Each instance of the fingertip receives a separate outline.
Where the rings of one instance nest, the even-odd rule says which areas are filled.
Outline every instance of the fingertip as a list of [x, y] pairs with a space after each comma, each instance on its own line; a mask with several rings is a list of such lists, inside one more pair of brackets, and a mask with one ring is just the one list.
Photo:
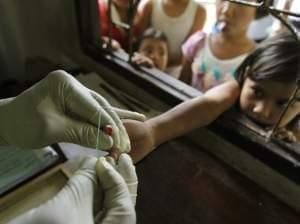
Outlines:
[[123, 174], [122, 176], [126, 177], [130, 179], [137, 179], [135, 171], [135, 167], [131, 158], [128, 154], [123, 153], [123, 154], [120, 155], [118, 162], [118, 169], [121, 174]]
[[101, 176], [105, 173], [106, 173], [106, 170], [112, 168], [112, 167], [106, 159], [105, 157], [101, 157], [97, 160], [96, 165], [96, 170], [98, 175]]
[[121, 170], [125, 170], [123, 171], [128, 170], [134, 168], [133, 162], [131, 158], [128, 154], [124, 153], [123, 153], [119, 156], [118, 165], [121, 169]]
[[106, 190], [112, 187], [118, 185], [123, 184], [125, 183], [121, 176], [120, 175], [115, 169], [107, 160], [105, 157], [100, 157], [97, 162], [96, 165], [96, 171], [98, 178], [99, 181], [103, 188]]
[[131, 150], [131, 144], [128, 136], [126, 132], [123, 132], [124, 136], [123, 134], [121, 137], [123, 141], [118, 144], [116, 144], [115, 141], [113, 147], [115, 152], [118, 152], [118, 154], [123, 153], [129, 153]]
[[143, 114], [135, 112], [136, 114], [136, 119], [140, 121], [144, 121], [148, 118]]
[[113, 127], [110, 125], [106, 125], [104, 128], [104, 130], [105, 134], [106, 134], [110, 136], [112, 136], [113, 131]]
[[120, 154], [119, 158], [119, 162], [133, 163], [132, 159], [128, 154], [124, 153]]
[[126, 143], [122, 145], [114, 145], [113, 147], [118, 149], [118, 154], [123, 153], [128, 153], [132, 150], [131, 149], [130, 143]]
[[127, 114], [127, 118], [126, 116], [125, 119], [129, 119], [141, 121], [145, 121], [147, 119], [145, 115], [143, 114], [142, 113], [129, 111], [128, 116]]
[[[113, 157], [109, 155], [110, 156], [107, 156], [105, 157], [107, 162], [109, 162], [112, 166], [116, 166], [116, 162], [114, 161], [116, 161]], [[109, 152], [110, 152], [110, 151], [109, 150]]]

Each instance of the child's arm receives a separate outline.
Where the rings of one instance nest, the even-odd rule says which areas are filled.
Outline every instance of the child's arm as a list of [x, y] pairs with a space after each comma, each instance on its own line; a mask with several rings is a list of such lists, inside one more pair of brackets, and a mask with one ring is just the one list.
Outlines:
[[192, 72], [191, 65], [192, 67], [192, 62], [190, 61], [185, 58], [183, 60], [182, 68], [180, 73], [179, 80], [180, 80], [186, 83], [186, 84], [191, 85], [192, 77]]
[[135, 162], [139, 161], [155, 149], [155, 147], [167, 141], [187, 133], [197, 128], [205, 126], [209, 124], [225, 111], [232, 106], [237, 99], [240, 91], [238, 84], [234, 81], [223, 84], [208, 91], [203, 95], [193, 99], [189, 100], [178, 105], [172, 109], [156, 117], [150, 119], [145, 122], [129, 121], [124, 123], [130, 138], [132, 150], [130, 154]]
[[164, 142], [174, 138], [185, 134], [197, 128], [205, 126], [209, 124], [215, 120], [218, 116], [228, 109], [234, 104], [238, 97], [240, 92], [238, 84], [234, 81], [223, 84], [208, 91], [202, 96], [200, 96], [182, 103], [167, 112], [162, 114], [147, 121], [153, 129], [154, 143], [157, 146]]
[[206, 36], [207, 35], [203, 32], [200, 31], [195, 33], [186, 40], [181, 47], [182, 48], [183, 58], [182, 68], [180, 76], [180, 80], [188, 84], [191, 84], [192, 78], [192, 64], [196, 57], [198, 52], [202, 49], [205, 43]]
[[188, 37], [194, 33], [195, 32], [203, 29], [206, 19], [206, 12], [205, 8], [201, 5], [199, 3], [197, 10], [194, 20], [194, 22], [190, 32], [188, 36], [186, 37]]
[[136, 17], [136, 23], [141, 33], [147, 29], [151, 25], [150, 22], [152, 11], [152, 1], [150, 0], [142, 0], [138, 6]]
[[[111, 42], [111, 47], [113, 51], [120, 51], [118, 50], [124, 51], [124, 48], [123, 50], [120, 44], [117, 40], [112, 39]], [[102, 41], [102, 46], [103, 48], [107, 48], [109, 43], [109, 37], [105, 36], [103, 36], [101, 37]]]

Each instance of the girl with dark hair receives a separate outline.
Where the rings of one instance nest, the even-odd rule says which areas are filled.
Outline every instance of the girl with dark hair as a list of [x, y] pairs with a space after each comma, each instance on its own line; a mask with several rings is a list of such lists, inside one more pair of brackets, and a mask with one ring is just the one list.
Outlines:
[[[141, 159], [154, 150], [155, 146], [195, 129], [209, 124], [215, 120], [218, 116], [231, 107], [236, 104], [238, 109], [250, 119], [265, 128], [272, 126], [277, 122], [291, 95], [296, 87], [296, 81], [299, 77], [300, 44], [291, 35], [281, 34], [262, 42], [255, 51], [248, 56], [237, 70], [238, 82], [234, 81], [227, 82], [209, 90], [203, 95], [188, 101], [184, 102], [167, 112], [143, 122], [137, 122], [131, 121], [126, 123], [125, 126], [131, 139], [132, 153], [133, 158], [137, 161]], [[300, 135], [299, 126], [290, 127], [291, 123], [295, 120], [300, 113], [300, 100], [296, 99], [287, 110], [286, 115], [280, 124], [281, 131], [285, 129], [290, 131], [283, 137], [289, 137], [289, 140], [300, 142]]]
[[142, 34], [135, 44], [135, 48], [137, 52], [133, 55], [132, 62], [139, 65], [145, 66], [150, 68], [155, 67], [160, 70], [164, 71], [166, 68], [168, 61], [168, 42], [166, 37], [164, 33], [160, 31], [153, 28], [149, 28]]
[[[272, 125], [277, 121], [291, 94], [296, 87], [296, 81], [299, 77], [300, 47], [299, 42], [295, 40], [293, 36], [288, 34], [281, 34], [264, 42], [242, 63], [237, 72], [238, 77], [238, 81], [242, 87], [240, 98], [240, 108], [247, 116], [258, 123], [268, 126]], [[298, 100], [296, 100], [289, 109], [280, 126], [284, 127], [300, 113], [300, 104]]]

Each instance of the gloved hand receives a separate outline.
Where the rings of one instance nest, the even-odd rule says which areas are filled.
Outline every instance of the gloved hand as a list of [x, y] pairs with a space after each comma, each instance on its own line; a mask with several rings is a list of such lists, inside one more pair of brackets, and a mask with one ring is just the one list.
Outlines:
[[103, 129], [107, 125], [111, 125], [113, 129], [112, 138], [101, 131], [99, 131], [98, 141], [100, 149], [105, 150], [109, 149], [113, 146], [122, 152], [126, 152], [130, 151], [130, 142], [125, 129], [120, 119], [127, 118], [141, 120], [145, 119], [144, 115], [137, 113], [114, 108], [101, 96], [85, 87], [69, 74], [63, 71], [59, 70], [51, 73], [44, 79], [18, 96], [0, 101], [0, 144], [9, 144], [24, 148], [37, 148], [59, 142], [68, 142], [75, 143], [89, 147], [95, 147], [97, 143], [99, 116], [100, 113], [100, 128]]
[[[136, 175], [135, 168], [129, 155], [125, 154], [121, 154], [119, 158], [117, 165], [112, 158], [108, 157], [108, 162], [105, 161], [104, 157], [100, 158], [97, 163], [96, 168], [97, 173], [102, 179], [101, 184], [103, 188], [104, 195], [103, 208], [103, 212], [100, 219], [100, 223], [107, 223], [112, 224], [117, 223], [132, 224], [136, 223], [136, 220], [134, 207], [136, 203], [137, 191], [138, 180]], [[123, 179], [119, 178], [114, 174], [117, 170]], [[113, 178], [113, 181], [108, 181]], [[129, 192], [130, 197], [127, 196]], [[128, 187], [126, 189], [124, 185]]]
[[9, 224], [84, 224], [94, 224], [93, 205], [98, 200], [98, 208], [94, 209], [99, 211], [99, 206], [102, 211], [100, 223], [105, 224], [132, 224], [136, 223], [135, 206], [130, 195], [136, 196], [137, 188], [137, 179], [134, 167], [130, 157], [126, 154], [122, 154], [119, 159], [118, 164], [120, 174], [103, 156], [99, 159], [93, 157], [86, 159], [82, 166], [69, 181], [63, 189], [52, 199], [39, 207], [29, 211], [9, 222]]

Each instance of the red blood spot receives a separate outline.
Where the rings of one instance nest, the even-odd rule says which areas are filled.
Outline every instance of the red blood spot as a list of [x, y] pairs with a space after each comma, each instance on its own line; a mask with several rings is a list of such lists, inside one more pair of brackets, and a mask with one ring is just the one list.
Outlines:
[[113, 129], [111, 125], [107, 125], [104, 129], [104, 131], [107, 135], [112, 136]]

